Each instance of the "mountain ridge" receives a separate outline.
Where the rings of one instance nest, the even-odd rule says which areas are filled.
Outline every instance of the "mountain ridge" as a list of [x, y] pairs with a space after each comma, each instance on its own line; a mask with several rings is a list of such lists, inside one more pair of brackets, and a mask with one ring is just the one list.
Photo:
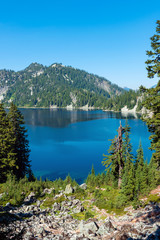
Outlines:
[[115, 84], [113, 84], [107, 79], [94, 74], [89, 73], [83, 70], [77, 69], [70, 66], [65, 66], [58, 63], [54, 63], [47, 67], [35, 62], [31, 64], [23, 70], [19, 71], [7, 70], [6, 69], [0, 70], [0, 100], [7, 106], [13, 100], [18, 106], [35, 107], [50, 107], [54, 106], [61, 107], [66, 107], [70, 105], [74, 107], [82, 107], [87, 105], [90, 107], [104, 108], [107, 99], [114, 97], [113, 96], [122, 94], [124, 91], [124, 89]]

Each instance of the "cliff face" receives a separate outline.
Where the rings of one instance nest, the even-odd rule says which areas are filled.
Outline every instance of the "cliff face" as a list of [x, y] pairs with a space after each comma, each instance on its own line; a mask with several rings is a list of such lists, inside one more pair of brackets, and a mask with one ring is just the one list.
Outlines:
[[[101, 210], [95, 207], [92, 201], [85, 200], [81, 201], [74, 197], [74, 190], [71, 186], [67, 186], [65, 191], [61, 191], [56, 195], [52, 199], [54, 203], [51, 207], [45, 207], [48, 198], [37, 200], [35, 195], [33, 192], [28, 195], [21, 206], [17, 207], [13, 207], [11, 204], [7, 203], [5, 207], [0, 206], [0, 239], [31, 239], [42, 239], [47, 240], [52, 239], [56, 240], [65, 239], [72, 240], [91, 239], [95, 240], [102, 239], [106, 240], [113, 239], [153, 239], [157, 240], [160, 239], [160, 203], [148, 203], [145, 207], [134, 210], [132, 206], [125, 209], [126, 213], [122, 216], [117, 216], [113, 213], [109, 215], [105, 210]], [[86, 202], [97, 212], [95, 218], [87, 217], [88, 220], [79, 221], [73, 217], [87, 211]], [[50, 195], [53, 189], [44, 189], [42, 195], [46, 194]], [[150, 194], [156, 194], [160, 196], [160, 187], [155, 190]], [[87, 187], [83, 185], [82, 188]]]

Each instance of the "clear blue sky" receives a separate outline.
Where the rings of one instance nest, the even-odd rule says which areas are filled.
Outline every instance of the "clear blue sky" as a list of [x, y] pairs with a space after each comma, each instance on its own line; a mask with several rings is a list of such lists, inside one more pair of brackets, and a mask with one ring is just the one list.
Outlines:
[[160, 0], [154, 0], [150, 1], [146, 0], [117, 0], [113, 1], [103, 0], [47, 0], [43, 1], [31, 0], [24, 1], [16, 0], [2, 0], [0, 6], [0, 69], [6, 68], [7, 69], [19, 70], [23, 69], [33, 62], [41, 63], [48, 66], [56, 62], [72, 66], [76, 68], [83, 69], [91, 73], [97, 74], [106, 78], [122, 87], [127, 86], [136, 90], [141, 84], [149, 87], [155, 84], [155, 80], [147, 79], [147, 74], [144, 62], [147, 60], [146, 51], [150, 49], [150, 38], [155, 32], [156, 20], [160, 20]]

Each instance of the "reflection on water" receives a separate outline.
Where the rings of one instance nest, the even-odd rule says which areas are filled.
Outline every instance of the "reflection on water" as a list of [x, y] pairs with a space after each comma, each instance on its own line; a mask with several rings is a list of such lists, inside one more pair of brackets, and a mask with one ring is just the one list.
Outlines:
[[23, 113], [25, 120], [26, 124], [36, 126], [41, 126], [56, 127], [54, 128], [61, 127], [65, 127], [70, 124], [73, 123], [84, 121], [88, 121], [97, 119], [112, 118], [119, 118], [117, 119], [126, 118], [131, 119], [138, 118], [141, 116], [137, 114], [122, 114], [119, 112], [115, 112], [98, 110], [94, 111], [92, 110], [88, 111], [78, 110], [74, 110], [70, 111], [65, 109], [21, 109], [22, 114]]

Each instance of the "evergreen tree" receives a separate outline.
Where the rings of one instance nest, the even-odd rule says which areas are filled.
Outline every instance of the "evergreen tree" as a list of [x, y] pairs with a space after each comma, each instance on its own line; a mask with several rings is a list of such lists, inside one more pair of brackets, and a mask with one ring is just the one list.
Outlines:
[[130, 166], [130, 164], [133, 163], [132, 145], [131, 144], [130, 139], [129, 135], [130, 137], [130, 129], [131, 129], [128, 124], [128, 121], [126, 120], [124, 131], [123, 147], [123, 151], [122, 149], [123, 153], [124, 163], [126, 166], [127, 164], [129, 168]]
[[110, 147], [108, 151], [108, 155], [103, 154], [104, 157], [102, 163], [106, 168], [107, 174], [107, 176], [110, 171], [110, 175], [111, 179], [115, 186], [119, 185], [118, 184], [119, 172], [119, 163], [120, 153], [116, 151], [116, 147], [117, 137], [115, 137], [112, 141]]
[[122, 127], [121, 123], [120, 122], [120, 126], [118, 129], [118, 136], [117, 136], [113, 139], [110, 147], [108, 151], [109, 154], [107, 155], [103, 154], [104, 158], [102, 162], [103, 166], [104, 164], [106, 168], [106, 171], [110, 171], [111, 173], [111, 177], [114, 184], [116, 186], [118, 185], [119, 189], [121, 185], [123, 171], [124, 165], [123, 152], [122, 154], [123, 147], [123, 143], [122, 136], [124, 132], [124, 130]]
[[7, 177], [7, 175], [12, 169], [14, 165], [15, 167], [15, 153], [13, 147], [15, 140], [15, 136], [11, 134], [13, 134], [13, 130], [9, 125], [9, 124], [6, 113], [4, 109], [2, 104], [0, 104], [0, 182], [5, 182]]
[[111, 172], [109, 171], [107, 171], [105, 175], [105, 184], [107, 185], [111, 185]]
[[[156, 180], [156, 184], [160, 184], [160, 173], [159, 175], [160, 167], [160, 80], [159, 80], [156, 86], [156, 87], [148, 89], [141, 87], [141, 91], [143, 91], [144, 92], [146, 97], [144, 102], [143, 105], [149, 110], [151, 114], [148, 116], [148, 114], [147, 114], [143, 116], [143, 120], [147, 122], [148, 128], [151, 133], [150, 140], [151, 138], [151, 149], [155, 151], [153, 154], [152, 159], [152, 168], [154, 165], [155, 169], [157, 178]], [[152, 78], [156, 77], [160, 78], [160, 20], [157, 21], [156, 33], [153, 37], [149, 38], [151, 39], [151, 46], [152, 50], [147, 52], [149, 59], [146, 61], [148, 74], [148, 78]]]
[[152, 157], [149, 164], [148, 169], [148, 183], [151, 189], [155, 188], [157, 184], [157, 180], [159, 177], [159, 171], [157, 169], [157, 165], [153, 158], [153, 155]]
[[15, 166], [13, 169], [13, 174], [15, 174], [18, 179], [21, 178], [23, 178], [26, 174], [30, 173], [29, 152], [30, 154], [29, 146], [29, 142], [27, 138], [27, 134], [26, 133], [27, 131], [24, 126], [24, 119], [22, 114], [21, 113], [13, 103], [11, 103], [10, 108], [8, 115], [9, 125], [12, 130], [12, 137], [15, 138], [14, 144], [12, 147], [16, 155], [15, 158]]
[[125, 134], [124, 132], [123, 148], [122, 152], [124, 161], [124, 168], [122, 180], [121, 189], [121, 193], [126, 201], [128, 201], [133, 200], [135, 192], [135, 173], [133, 161], [132, 146], [130, 142], [130, 136], [129, 138], [130, 132], [130, 128], [128, 124], [128, 123], [127, 119], [126, 122], [124, 130]]
[[123, 197], [126, 203], [127, 202], [133, 200], [135, 195], [135, 174], [133, 162], [129, 162], [129, 161], [125, 164], [124, 171], [124, 172], [122, 180], [121, 190], [120, 192]]
[[144, 157], [142, 145], [140, 140], [138, 151], [137, 149], [137, 155], [135, 163], [135, 172], [136, 170], [135, 176], [136, 180], [135, 178], [135, 190], [137, 195], [139, 194], [144, 187], [142, 187], [143, 185], [143, 179], [144, 163]]
[[156, 34], [150, 38], [151, 42], [151, 46], [152, 50], [148, 51], [146, 51], [146, 55], [147, 53], [148, 57], [151, 57], [151, 59], [149, 59], [145, 62], [147, 65], [146, 69], [147, 69], [149, 78], [154, 78], [156, 74], [158, 78], [159, 76], [160, 78], [160, 20], [157, 20]]
[[91, 173], [87, 176], [86, 183], [91, 186], [97, 186], [96, 178], [95, 173], [94, 166], [92, 165]]
[[94, 175], [95, 177], [95, 173], [94, 166], [92, 164], [91, 175]]
[[96, 186], [99, 187], [100, 187], [104, 184], [103, 183], [101, 180], [101, 174], [99, 172], [97, 176], [95, 176], [95, 178]]
[[135, 160], [134, 167], [135, 165], [135, 170], [137, 170], [139, 163], [140, 162], [142, 162], [142, 159], [144, 163], [144, 155], [142, 145], [141, 140], [140, 138], [139, 147], [137, 150], [137, 154]]
[[65, 183], [67, 184], [71, 184], [72, 183], [72, 179], [70, 175], [69, 174], [66, 176]]
[[6, 135], [6, 127], [7, 129], [6, 120], [6, 113], [1, 103], [0, 106], [0, 179], [2, 182], [3, 176], [5, 173], [6, 164], [7, 158], [6, 151], [5, 151], [7, 146], [6, 145], [5, 139]]
[[143, 171], [142, 176], [141, 187], [141, 191], [144, 195], [148, 190], [149, 188], [148, 181], [148, 166], [147, 162], [144, 162]]
[[[108, 182], [106, 180], [106, 175], [103, 171], [101, 174], [101, 185], [105, 185], [106, 184], [107, 186]], [[106, 181], [106, 182], [105, 183], [105, 181]]]

